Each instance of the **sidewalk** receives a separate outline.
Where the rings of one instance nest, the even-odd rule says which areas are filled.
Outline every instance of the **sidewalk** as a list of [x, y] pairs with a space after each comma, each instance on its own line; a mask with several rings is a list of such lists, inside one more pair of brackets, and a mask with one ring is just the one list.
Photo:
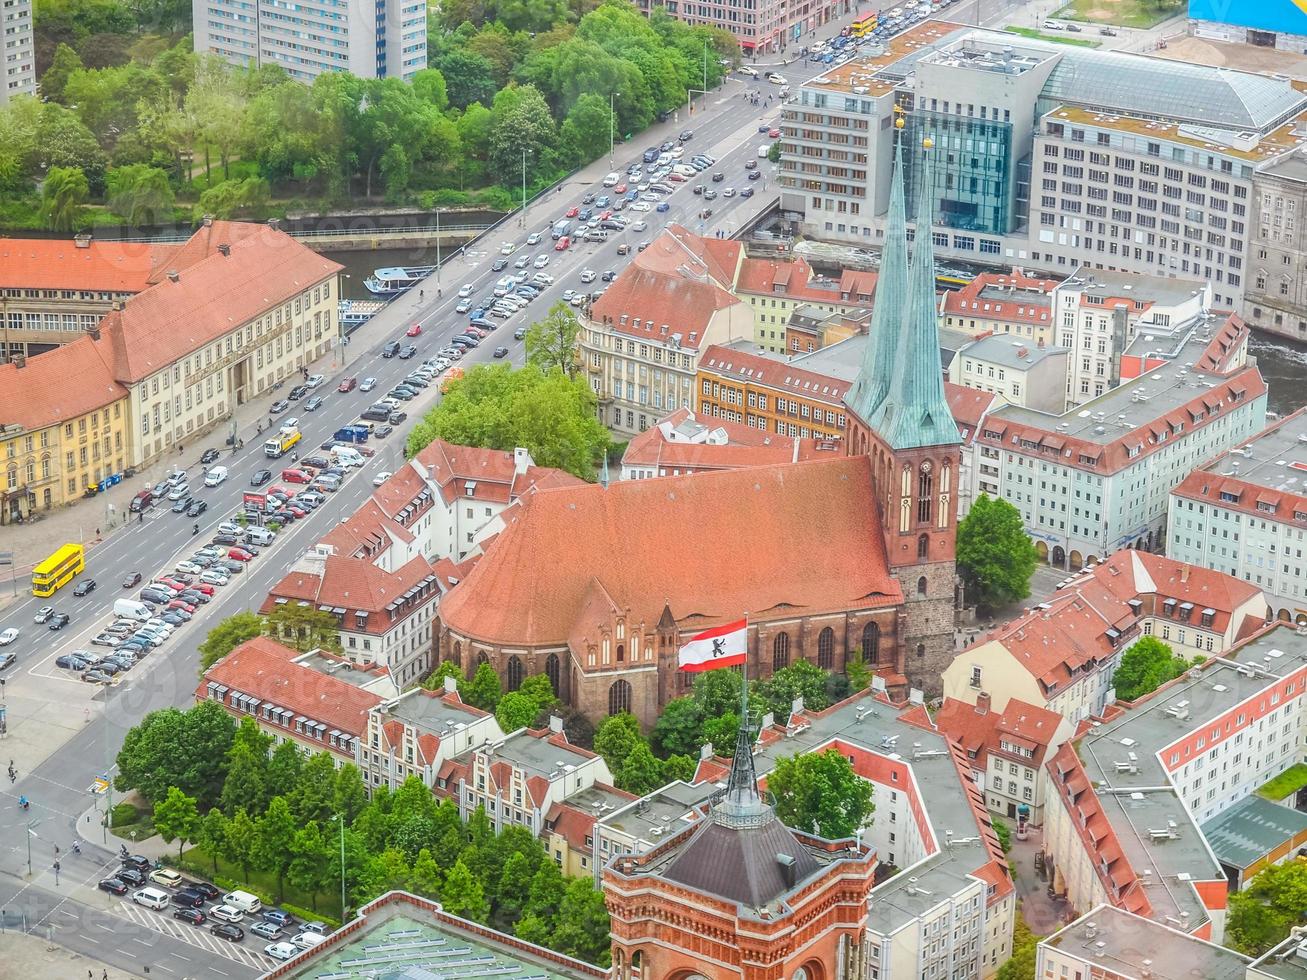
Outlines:
[[[38, 937], [11, 930], [0, 933], [0, 944], [4, 949], [4, 977], [21, 977], [25, 980], [80, 980], [84, 971], [90, 980], [101, 980], [106, 974], [105, 965], [89, 957], [48, 942]], [[110, 980], [124, 980], [140, 976], [117, 968], [109, 968], [106, 973]]]

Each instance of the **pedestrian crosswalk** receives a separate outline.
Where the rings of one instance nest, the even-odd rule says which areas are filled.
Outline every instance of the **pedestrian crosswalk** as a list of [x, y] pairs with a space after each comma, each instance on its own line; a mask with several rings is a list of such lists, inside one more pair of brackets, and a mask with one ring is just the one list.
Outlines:
[[[162, 914], [125, 901], [119, 903], [113, 912], [135, 923], [204, 950], [224, 957], [261, 972], [267, 970], [276, 963], [262, 952], [263, 941], [248, 934], [243, 943], [234, 943], [219, 938], [209, 933], [208, 925], [196, 926], [171, 918], [171, 913]], [[244, 944], [252, 941], [258, 945], [248, 949]]]

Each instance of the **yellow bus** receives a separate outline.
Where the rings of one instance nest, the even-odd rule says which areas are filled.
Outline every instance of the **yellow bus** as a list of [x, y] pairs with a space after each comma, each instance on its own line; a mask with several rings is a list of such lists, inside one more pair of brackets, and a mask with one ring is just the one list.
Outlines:
[[855, 38], [861, 38], [866, 37], [873, 33], [876, 29], [878, 24], [878, 15], [875, 13], [869, 13], [854, 20], [850, 27], [850, 35]]
[[32, 576], [32, 591], [34, 596], [47, 597], [69, 582], [85, 568], [84, 547], [78, 544], [66, 544], [34, 568]]

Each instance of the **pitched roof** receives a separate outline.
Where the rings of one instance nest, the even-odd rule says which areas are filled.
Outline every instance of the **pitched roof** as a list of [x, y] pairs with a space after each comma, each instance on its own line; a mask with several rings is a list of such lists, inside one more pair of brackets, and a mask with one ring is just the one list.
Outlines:
[[938, 729], [956, 741], [982, 765], [990, 752], [1011, 756], [1000, 745], [1005, 742], [1017, 744], [1031, 751], [1034, 765], [1042, 764], [1063, 720], [1061, 714], [1011, 697], [1002, 712], [946, 697], [934, 718]]
[[13, 362], [0, 365], [0, 425], [20, 425], [29, 431], [73, 419], [127, 397], [128, 390], [114, 379], [112, 367], [112, 355], [105, 342], [82, 336], [70, 343], [28, 358], [21, 369]]
[[870, 300], [875, 289], [878, 277], [876, 273], [845, 270], [839, 280], [814, 277], [814, 272], [808, 262], [802, 258], [788, 260], [744, 258], [735, 287], [736, 292], [779, 297], [792, 301], [842, 306], [864, 305]]
[[679, 225], [670, 225], [623, 271], [591, 308], [591, 319], [607, 324], [616, 331], [630, 335], [669, 340], [673, 334], [680, 334], [680, 346], [693, 351], [701, 346], [706, 329], [717, 312], [741, 302], [730, 290], [734, 270], [727, 267], [727, 253], [720, 248], [709, 248], [707, 239], [691, 234]]
[[692, 411], [682, 407], [630, 440], [622, 459], [623, 466], [647, 466], [681, 473], [777, 464], [816, 458], [824, 452], [829, 455], [834, 449], [821, 450], [817, 441], [809, 438], [799, 439], [774, 434], [739, 423], [716, 419], [699, 422]]
[[964, 444], [972, 443], [978, 434], [980, 425], [987, 413], [1000, 401], [997, 395], [945, 381], [944, 386], [946, 399]]
[[[761, 908], [800, 885], [823, 867], [806, 847], [776, 818], [759, 827], [736, 829], [725, 826], [711, 818], [700, 823], [674, 859], [662, 872], [662, 877], [713, 896], [738, 902], [752, 909]], [[794, 886], [788, 885], [780, 859], [783, 855], [793, 859]]]
[[1026, 275], [1022, 269], [1014, 268], [1010, 274], [982, 273], [960, 290], [945, 292], [943, 298], [943, 313], [979, 319], [1044, 326], [1052, 326], [1051, 295], [1061, 280], [1040, 278]]
[[2, 239], [0, 243], [0, 288], [46, 289], [120, 293], [138, 293], [148, 287], [155, 269], [167, 263], [170, 268], [178, 256], [179, 247], [174, 245], [118, 241], [91, 241], [81, 248], [73, 239]]
[[712, 345], [706, 349], [700, 361], [700, 370], [807, 398], [843, 409], [844, 395], [851, 385], [839, 379], [802, 368], [778, 359], [724, 345]]
[[[109, 312], [101, 322], [102, 333], [115, 352], [115, 375], [121, 382], [135, 382], [196, 351], [270, 309], [335, 276], [343, 267], [317, 254], [284, 233], [264, 225], [219, 221], [200, 229], [177, 254], [178, 278], [175, 283], [166, 273], [150, 288], [126, 301], [121, 311]], [[229, 256], [217, 250], [218, 244], [230, 244]]]
[[[293, 568], [270, 591], [261, 611], [265, 613], [281, 601], [300, 600], [319, 606], [342, 608], [350, 612], [371, 613], [365, 628], [356, 630], [351, 623], [351, 630], [377, 634], [386, 633], [407, 615], [438, 596], [435, 573], [425, 557], [418, 556], [393, 572], [384, 570], [366, 559], [340, 555], [330, 555], [322, 558], [311, 552], [308, 560]], [[379, 616], [397, 603], [394, 621]], [[410, 598], [422, 600], [405, 602], [404, 597], [415, 590], [419, 590]]]
[[508, 503], [533, 485], [582, 485], [583, 481], [561, 470], [536, 465], [527, 454], [520, 460], [523, 469], [518, 473], [519, 460], [516, 452], [459, 445], [436, 439], [418, 452], [412, 459], [424, 468], [426, 478], [438, 485], [444, 501], [468, 497], [468, 483], [475, 484], [470, 499]]
[[208, 683], [213, 682], [271, 703], [350, 735], [360, 736], [366, 731], [368, 711], [384, 699], [375, 694], [316, 669], [292, 662], [300, 654], [267, 637], [256, 637], [241, 644], [206, 672], [195, 691], [198, 700], [208, 699]]
[[806, 611], [880, 606], [901, 601], [901, 589], [889, 570], [868, 457], [850, 457], [680, 477], [535, 491], [506, 514], [506, 526], [471, 572], [442, 602], [442, 621], [454, 631], [490, 642], [563, 643], [596, 581], [638, 621], [655, 622], [668, 604], [678, 617], [736, 618], [744, 611], [763, 613], [784, 605]]

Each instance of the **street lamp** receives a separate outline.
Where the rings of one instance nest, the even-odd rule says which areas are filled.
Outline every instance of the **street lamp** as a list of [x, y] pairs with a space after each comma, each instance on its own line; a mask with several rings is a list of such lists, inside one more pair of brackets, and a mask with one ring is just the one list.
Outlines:
[[341, 925], [344, 926], [346, 919], [346, 889], [345, 866], [345, 839], [344, 835], [345, 825], [344, 814], [337, 814], [332, 818], [340, 823], [340, 870], [341, 892]]

